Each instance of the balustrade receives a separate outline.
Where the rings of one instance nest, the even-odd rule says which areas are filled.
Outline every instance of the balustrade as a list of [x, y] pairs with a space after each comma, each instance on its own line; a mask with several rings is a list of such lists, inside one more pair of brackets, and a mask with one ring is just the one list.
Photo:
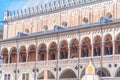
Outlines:
[[[51, 66], [57, 66], [55, 65], [61, 66], [68, 65], [66, 66], [73, 65], [77, 65], [78, 63], [78, 58], [72, 58], [74, 59], [69, 59], [57, 60], [59, 61], [55, 60], [43, 61], [37, 61], [36, 63], [34, 62], [28, 62], [20, 63], [16, 64], [16, 63], [7, 64], [3, 64], [1, 65], [2, 69], [15, 69], [17, 65], [17, 67], [18, 69], [23, 68], [34, 68], [36, 64], [36, 67], [44, 67], [42, 66], [46, 67]], [[80, 64], [84, 64], [89, 63], [90, 60], [92, 59], [94, 63], [100, 63], [101, 62], [101, 58], [102, 58], [102, 62], [105, 62], [103, 63], [108, 62], [109, 62], [113, 60], [113, 56], [111, 55], [107, 55], [109, 56], [105, 56], [101, 57], [102, 56], [88, 57], [80, 58], [80, 62], [79, 60]], [[115, 60], [114, 58], [115, 61], [120, 61], [120, 55], [116, 55], [114, 56]]]

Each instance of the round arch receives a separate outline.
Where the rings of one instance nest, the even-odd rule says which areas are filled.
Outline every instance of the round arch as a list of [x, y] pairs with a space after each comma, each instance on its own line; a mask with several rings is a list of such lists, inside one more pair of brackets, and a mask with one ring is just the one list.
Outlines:
[[89, 37], [85, 37], [84, 39], [83, 37], [81, 44], [82, 42], [81, 49], [81, 57], [90, 57], [92, 55], [91, 52], [91, 41]]
[[[55, 79], [55, 76], [54, 75], [51, 71], [47, 70], [46, 71], [42, 71], [42, 72], [38, 74], [37, 79], [51, 79]], [[46, 78], [43, 76], [46, 75], [47, 75]]]
[[103, 77], [110, 77], [111, 76], [109, 70], [107, 70], [107, 69], [103, 67], [104, 68], [98, 68], [96, 72], [98, 76]]
[[57, 43], [55, 42], [51, 42], [49, 46], [49, 60], [56, 60], [57, 58], [57, 54], [58, 56], [57, 51], [58, 51], [57, 48]]
[[10, 63], [16, 63], [17, 61], [17, 48], [16, 47], [12, 47], [10, 50]]
[[3, 63], [8, 63], [8, 49], [7, 48], [3, 48], [1, 52], [1, 54], [3, 57]]
[[96, 56], [100, 56], [101, 55], [101, 51], [102, 41], [101, 37], [98, 35], [94, 37], [94, 50], [93, 55]]
[[33, 44], [31, 44], [28, 48], [28, 62], [35, 61], [36, 51], [36, 46]]
[[21, 46], [19, 49], [19, 54], [20, 52], [19, 56], [20, 54], [19, 58], [19, 62], [26, 62], [27, 53], [26, 52], [26, 46], [22, 45], [24, 46]]
[[67, 59], [68, 57], [68, 41], [66, 40], [62, 40], [60, 43], [60, 59]]
[[63, 79], [68, 78], [68, 79], [73, 78], [77, 78], [77, 77], [74, 71], [70, 69], [67, 69], [63, 71], [60, 76], [59, 79]]
[[75, 38], [71, 40], [70, 43], [70, 58], [78, 58], [78, 50], [79, 52], [78, 46], [79, 48], [79, 43], [78, 39]]
[[120, 77], [120, 67], [119, 67], [116, 72], [115, 75], [115, 77]]
[[41, 43], [39, 46], [38, 51], [38, 61], [43, 61], [47, 59], [47, 50], [46, 52], [47, 48], [47, 47], [45, 43]]
[[112, 55], [113, 53], [113, 48], [112, 39], [112, 35], [110, 34], [106, 34], [104, 38], [104, 45], [105, 43], [104, 48], [104, 55]]
[[7, 48], [3, 48], [1, 52], [1, 54], [8, 54], [8, 49]]
[[120, 54], [120, 34], [119, 32], [116, 36], [115, 41], [115, 54]]

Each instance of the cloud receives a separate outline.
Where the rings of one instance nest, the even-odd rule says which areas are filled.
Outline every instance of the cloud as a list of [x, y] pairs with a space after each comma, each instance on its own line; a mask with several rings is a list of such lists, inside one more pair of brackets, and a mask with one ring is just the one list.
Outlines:
[[16, 1], [12, 1], [6, 8], [6, 10], [13, 11], [19, 10], [20, 9], [24, 6], [27, 1], [28, 0], [14, 0]]

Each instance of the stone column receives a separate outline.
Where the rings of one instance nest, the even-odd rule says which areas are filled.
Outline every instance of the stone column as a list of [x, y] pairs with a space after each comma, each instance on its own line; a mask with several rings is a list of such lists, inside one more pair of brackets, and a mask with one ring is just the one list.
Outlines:
[[102, 43], [102, 50], [101, 48], [102, 52], [101, 50], [101, 56], [104, 56], [104, 43]]
[[29, 52], [27, 50], [26, 52], [26, 62], [28, 62], [28, 56]]
[[47, 54], [49, 54], [49, 50], [47, 48], [46, 53], [46, 61], [50, 60], [49, 59], [49, 55]]
[[8, 54], [8, 65], [10, 62], [10, 51]]
[[91, 44], [91, 57], [95, 56], [94, 55], [94, 46], [95, 45]]
[[71, 55], [70, 57], [71, 52], [70, 54], [70, 48], [68, 48], [68, 59], [70, 59]]
[[115, 41], [113, 41], [113, 60], [114, 62], [115, 52]]
[[46, 69], [44, 72], [44, 80], [48, 80], [48, 71]]

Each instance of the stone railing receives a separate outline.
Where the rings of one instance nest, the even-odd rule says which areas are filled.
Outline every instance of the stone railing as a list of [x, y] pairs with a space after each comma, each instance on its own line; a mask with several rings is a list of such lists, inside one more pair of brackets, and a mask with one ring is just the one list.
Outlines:
[[117, 77], [113, 78], [109, 77], [103, 77], [99, 79], [102, 80], [120, 80], [119, 76], [117, 79]]
[[12, 63], [10, 64], [2, 64], [1, 66], [2, 70], [7, 69], [16, 69], [16, 63]]
[[115, 55], [114, 58], [115, 61], [120, 61], [120, 55]]
[[100, 63], [101, 61], [105, 63], [115, 60], [113, 61], [120, 61], [120, 55], [114, 55], [116, 56], [111, 55], [109, 56], [105, 56], [101, 57], [101, 56], [92, 57], [88, 57], [84, 58], [86, 57], [82, 58], [78, 59], [79, 58], [69, 59], [65, 59], [56, 61], [58, 60], [54, 60], [44, 61], [30, 62], [20, 63], [16, 64], [16, 63], [7, 64], [3, 64], [1, 65], [2, 69], [15, 69], [17, 65], [17, 68], [20, 68], [18, 69], [23, 68], [28, 68], [29, 67], [30, 68], [41, 67], [45, 66], [43, 67], [48, 67], [52, 66], [53, 67], [58, 65], [59, 66], [63, 66], [67, 65], [65, 66], [73, 65], [77, 65], [79, 61], [80, 64], [88, 64], [91, 59], [92, 59], [94, 63]]

